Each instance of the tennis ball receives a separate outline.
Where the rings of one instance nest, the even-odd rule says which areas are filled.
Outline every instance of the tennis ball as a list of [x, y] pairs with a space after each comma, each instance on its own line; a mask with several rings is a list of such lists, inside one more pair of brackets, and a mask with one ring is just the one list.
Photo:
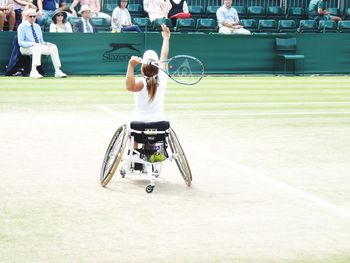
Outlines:
[[160, 162], [165, 160], [167, 158], [163, 155], [165, 154], [159, 153], [155, 153], [151, 155], [149, 159], [149, 160], [151, 163], [156, 162]]

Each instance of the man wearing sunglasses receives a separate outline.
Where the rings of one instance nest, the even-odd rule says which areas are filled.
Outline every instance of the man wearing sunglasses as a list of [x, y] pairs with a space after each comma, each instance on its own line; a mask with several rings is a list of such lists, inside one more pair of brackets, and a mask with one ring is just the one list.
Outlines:
[[18, 43], [20, 47], [20, 52], [24, 55], [32, 55], [32, 68], [30, 73], [30, 77], [35, 78], [40, 78], [44, 77], [37, 71], [37, 66], [41, 66], [41, 55], [50, 55], [53, 65], [55, 69], [55, 77], [62, 78], [68, 76], [60, 70], [61, 66], [58, 50], [56, 45], [48, 42], [44, 42], [41, 27], [35, 23], [36, 17], [36, 10], [32, 9], [28, 9], [25, 13], [25, 17], [24, 21], [20, 24], [17, 30], [18, 38]]

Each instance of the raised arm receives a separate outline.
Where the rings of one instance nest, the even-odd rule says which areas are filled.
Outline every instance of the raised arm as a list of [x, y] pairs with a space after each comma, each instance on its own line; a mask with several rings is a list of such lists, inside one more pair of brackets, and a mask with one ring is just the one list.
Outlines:
[[[169, 42], [171, 33], [170, 32], [169, 28], [164, 24], [161, 25], [162, 29], [162, 32], [163, 42], [160, 57], [160, 61], [164, 61], [168, 59], [169, 49]], [[165, 65], [161, 65], [159, 66], [163, 66]]]
[[132, 56], [129, 61], [127, 71], [125, 85], [126, 83], [126, 88], [128, 91], [135, 92], [142, 90], [143, 86], [143, 83], [140, 81], [136, 81], [135, 79], [135, 75], [134, 73], [136, 65], [140, 63], [142, 59], [136, 56]]

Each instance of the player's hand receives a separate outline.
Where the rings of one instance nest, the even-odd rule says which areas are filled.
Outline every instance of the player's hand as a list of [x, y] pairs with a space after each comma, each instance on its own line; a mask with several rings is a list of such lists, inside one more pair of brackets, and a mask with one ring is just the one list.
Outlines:
[[169, 28], [164, 24], [161, 25], [162, 29], [162, 35], [163, 39], [169, 39], [171, 34]]
[[141, 63], [141, 58], [137, 56], [132, 56], [129, 61], [129, 65], [133, 67], [134, 67], [138, 64]]

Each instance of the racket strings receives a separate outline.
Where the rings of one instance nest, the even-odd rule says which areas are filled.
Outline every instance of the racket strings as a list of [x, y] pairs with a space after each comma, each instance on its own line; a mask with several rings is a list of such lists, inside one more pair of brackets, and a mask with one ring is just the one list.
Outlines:
[[169, 74], [174, 80], [183, 84], [189, 84], [189, 85], [197, 83], [202, 77], [203, 73], [203, 65], [197, 60], [190, 58], [185, 57], [181, 57], [176, 59], [170, 60], [168, 64], [167, 65], [167, 70]]

